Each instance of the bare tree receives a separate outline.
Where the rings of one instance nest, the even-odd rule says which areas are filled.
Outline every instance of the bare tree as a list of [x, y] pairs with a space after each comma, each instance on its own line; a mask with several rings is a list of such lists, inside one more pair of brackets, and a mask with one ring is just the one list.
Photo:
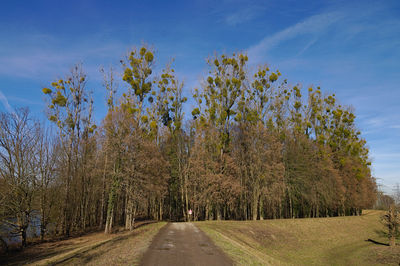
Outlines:
[[399, 205], [400, 205], [400, 184], [398, 183], [397, 183], [394, 188], [393, 191], [393, 197], [395, 201], [396, 204]]
[[38, 133], [40, 129], [37, 124], [30, 118], [28, 109], [20, 109], [13, 113], [4, 113], [0, 114], [0, 177], [3, 186], [0, 192], [0, 215], [1, 223], [10, 229], [12, 235], [21, 237], [21, 241], [23, 248], [27, 243], [27, 231], [34, 214], [34, 200], [37, 190], [38, 181], [36, 159], [37, 155]]

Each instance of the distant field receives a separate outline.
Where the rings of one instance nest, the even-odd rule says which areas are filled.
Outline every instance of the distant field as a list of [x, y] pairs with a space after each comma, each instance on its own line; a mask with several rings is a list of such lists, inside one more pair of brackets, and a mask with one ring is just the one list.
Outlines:
[[217, 221], [197, 222], [196, 225], [201, 229], [236, 262], [241, 265], [255, 265], [268, 264], [277, 265], [282, 264], [311, 265], [400, 265], [400, 246], [398, 245], [393, 249], [387, 246], [388, 240], [385, 234], [384, 228], [380, 222], [381, 211], [368, 210], [363, 212], [363, 216], [353, 217], [313, 218], [309, 219], [287, 219], [256, 221]]

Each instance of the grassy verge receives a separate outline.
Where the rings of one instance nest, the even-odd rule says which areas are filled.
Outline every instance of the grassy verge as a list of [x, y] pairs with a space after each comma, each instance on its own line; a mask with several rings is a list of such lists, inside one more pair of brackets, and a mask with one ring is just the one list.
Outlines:
[[278, 261], [264, 253], [261, 252], [257, 249], [253, 248], [245, 243], [235, 240], [233, 237], [229, 236], [220, 230], [215, 230], [212, 225], [208, 224], [203, 224], [201, 225], [197, 224], [214, 242], [218, 246], [235, 262], [240, 265], [278, 265], [282, 263]]
[[201, 229], [239, 265], [286, 265], [366, 265], [400, 265], [400, 245], [393, 248], [386, 246], [388, 242], [384, 229], [380, 221], [381, 211], [365, 211], [362, 216], [354, 217], [340, 217], [305, 219], [296, 219], [253, 221], [215, 221], [199, 222], [195, 224]]
[[[166, 225], [166, 222], [160, 222], [143, 226], [135, 230], [130, 234], [115, 238], [100, 245], [86, 250], [78, 251], [72, 256], [57, 262], [57, 264], [64, 265], [134, 265], [138, 265], [142, 256], [147, 249], [154, 237], [162, 227]], [[55, 264], [53, 261], [49, 264]]]
[[166, 223], [161, 221], [160, 223], [141, 224], [133, 232], [124, 231], [114, 234], [106, 235], [102, 232], [92, 233], [79, 237], [58, 241], [39, 244], [31, 246], [20, 252], [16, 252], [5, 257], [0, 257], [0, 264], [13, 265], [52, 265], [56, 264], [73, 265], [80, 265], [84, 264], [95, 265], [103, 265], [138, 264], [143, 254], [153, 238]]

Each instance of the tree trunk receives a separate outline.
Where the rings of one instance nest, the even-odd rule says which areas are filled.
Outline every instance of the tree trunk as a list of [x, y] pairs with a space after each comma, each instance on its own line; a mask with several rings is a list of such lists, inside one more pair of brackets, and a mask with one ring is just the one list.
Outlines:
[[22, 247], [26, 247], [27, 245], [27, 241], [26, 228], [22, 228], [21, 231], [21, 241]]
[[258, 209], [258, 205], [259, 193], [257, 188], [256, 187], [253, 191], [252, 208], [252, 220], [257, 220]]
[[205, 206], [205, 219], [206, 221], [209, 220], [209, 206], [208, 199]]
[[46, 228], [46, 222], [45, 205], [44, 207], [45, 201], [45, 194], [42, 190], [42, 193], [40, 205], [41, 205], [40, 212], [40, 216], [41, 221], [40, 226], [40, 238], [42, 242], [44, 239]]
[[105, 157], [105, 161], [103, 171], [103, 188], [101, 201], [100, 218], [99, 224], [99, 228], [100, 230], [103, 226], [104, 220], [104, 210], [105, 206], [106, 188], [106, 171], [107, 161], [108, 157], [106, 153]]
[[396, 245], [395, 240], [395, 236], [393, 233], [392, 235], [389, 239], [389, 246], [394, 247]]
[[190, 218], [188, 212], [189, 207], [188, 200], [187, 182], [187, 176], [185, 173], [184, 178], [184, 183], [185, 199], [185, 209], [186, 215], [186, 219], [188, 222]]
[[108, 234], [112, 232], [113, 221], [115, 202], [116, 192], [114, 191], [115, 189], [115, 184], [112, 184], [112, 186], [108, 200], [107, 215], [106, 220], [105, 233]]
[[221, 208], [219, 204], [217, 204], [216, 207], [216, 220], [220, 221], [221, 219]]
[[112, 233], [113, 220], [114, 206], [108, 206], [110, 207], [107, 212], [107, 215], [105, 229], [105, 234], [109, 234]]
[[62, 231], [65, 236], [69, 237], [70, 233], [71, 225], [70, 202], [70, 196], [72, 173], [72, 154], [73, 144], [72, 135], [71, 134], [68, 153], [67, 167], [66, 184], [66, 192], [63, 209], [63, 218]]
[[125, 212], [125, 229], [128, 230], [133, 230], [133, 223], [132, 225], [133, 217], [133, 201], [129, 192], [128, 190], [128, 193], [126, 197]]
[[264, 209], [262, 197], [260, 195], [259, 200], [259, 214], [260, 220], [264, 220]]
[[161, 197], [160, 196], [159, 203], [159, 221], [162, 221], [163, 219], [163, 201]]
[[294, 218], [294, 213], [293, 208], [292, 199], [289, 187], [287, 190], [288, 194], [289, 202], [289, 212], [290, 218]]

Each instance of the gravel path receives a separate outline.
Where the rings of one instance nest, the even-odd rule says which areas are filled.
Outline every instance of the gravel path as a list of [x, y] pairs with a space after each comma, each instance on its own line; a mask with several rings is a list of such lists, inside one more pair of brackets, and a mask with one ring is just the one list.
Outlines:
[[204, 265], [208, 266], [215, 265], [233, 265], [233, 262], [218, 248], [211, 241], [205, 234], [192, 223], [171, 223], [166, 226], [157, 234], [149, 248], [142, 258], [141, 265]]

